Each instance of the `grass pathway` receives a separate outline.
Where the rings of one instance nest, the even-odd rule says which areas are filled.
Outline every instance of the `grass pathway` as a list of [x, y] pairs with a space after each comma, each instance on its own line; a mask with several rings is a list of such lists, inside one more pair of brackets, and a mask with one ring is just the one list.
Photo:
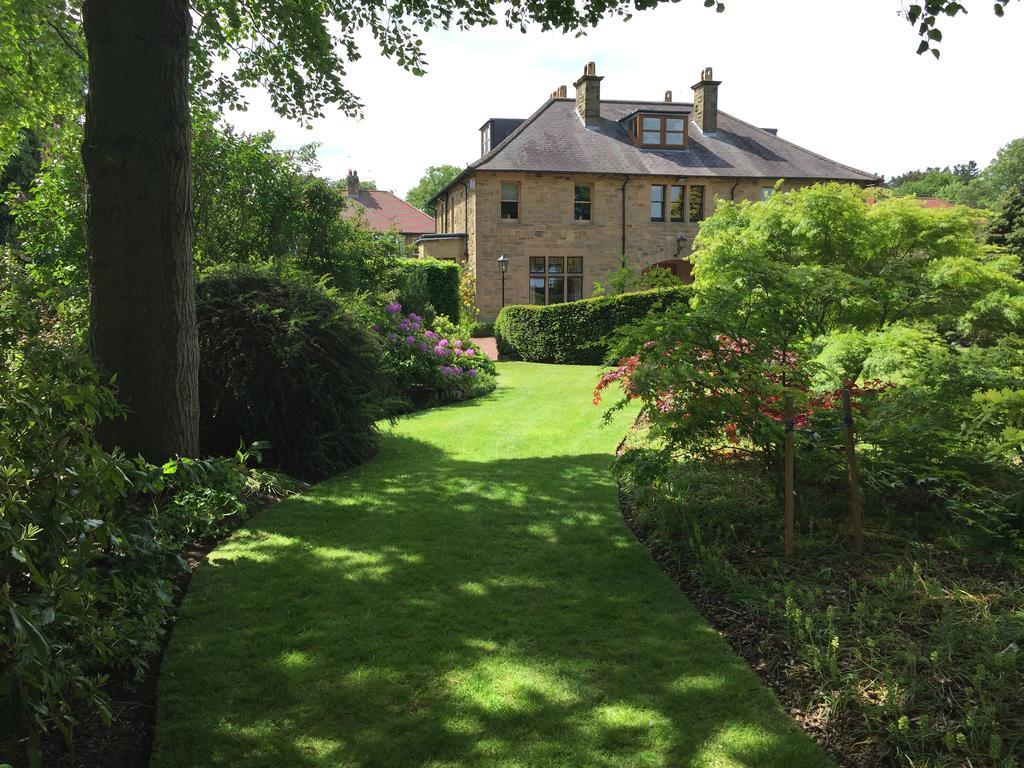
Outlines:
[[590, 396], [597, 369], [502, 363], [499, 390], [484, 399], [406, 417], [387, 433], [379, 458], [263, 512], [210, 556], [193, 580], [165, 659], [160, 683], [154, 768], [214, 766], [507, 767], [830, 766], [828, 759], [785, 716], [767, 689], [660, 572], [622, 523], [608, 466], [626, 422], [603, 428]]

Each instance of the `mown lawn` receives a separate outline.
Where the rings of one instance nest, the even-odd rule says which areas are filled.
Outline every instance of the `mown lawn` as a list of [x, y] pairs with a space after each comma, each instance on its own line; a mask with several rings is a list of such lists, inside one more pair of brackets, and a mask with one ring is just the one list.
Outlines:
[[266, 510], [210, 556], [193, 580], [163, 664], [153, 767], [430, 766], [545, 766], [828, 766], [832, 764], [781, 710], [770, 693], [653, 563], [621, 522], [609, 466], [628, 419], [604, 428], [590, 399], [596, 368], [502, 363], [499, 389], [483, 399], [407, 417], [388, 432], [379, 458]]

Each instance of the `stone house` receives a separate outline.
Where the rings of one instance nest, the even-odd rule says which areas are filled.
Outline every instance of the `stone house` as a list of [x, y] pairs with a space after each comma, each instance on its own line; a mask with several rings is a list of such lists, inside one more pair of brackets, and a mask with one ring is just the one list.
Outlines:
[[343, 215], [351, 217], [361, 215], [369, 228], [382, 232], [395, 231], [402, 235], [407, 246], [413, 247], [419, 237], [435, 231], [435, 223], [433, 217], [409, 204], [390, 191], [380, 190], [361, 190], [358, 174], [350, 169], [346, 179], [346, 189], [345, 196], [347, 204]]
[[[459, 260], [475, 275], [480, 320], [492, 320], [504, 304], [572, 301], [590, 296], [595, 283], [623, 265], [639, 272], [658, 264], [689, 281], [690, 267], [687, 257], [701, 221], [715, 210], [716, 200], [759, 200], [771, 194], [777, 182], [785, 189], [831, 180], [867, 185], [881, 181], [874, 175], [840, 164], [785, 140], [775, 130], [757, 127], [718, 110], [719, 83], [707, 67], [693, 88], [693, 102], [674, 101], [669, 91], [662, 101], [603, 100], [595, 64], [589, 63], [575, 85], [574, 99], [563, 85], [531, 116], [525, 120], [489, 119], [481, 128], [481, 156], [433, 198], [436, 234], [419, 238], [419, 254]], [[504, 281], [498, 259], [507, 259]]]

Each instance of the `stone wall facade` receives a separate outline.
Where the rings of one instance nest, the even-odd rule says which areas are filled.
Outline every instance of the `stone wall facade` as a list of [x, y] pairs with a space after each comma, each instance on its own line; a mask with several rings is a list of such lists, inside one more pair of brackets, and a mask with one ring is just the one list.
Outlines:
[[[700, 222], [650, 221], [650, 187], [664, 184], [667, 193], [671, 185], [704, 186], [704, 217], [712, 215], [717, 199], [762, 199], [762, 190], [773, 188], [775, 180], [629, 176], [625, 186], [625, 256], [623, 260], [623, 176], [575, 174], [476, 172], [468, 179], [466, 187], [457, 184], [450, 192], [448, 211], [438, 209], [438, 231], [467, 232], [466, 264], [475, 276], [479, 320], [492, 321], [501, 309], [501, 276], [498, 260], [503, 254], [509, 261], [505, 281], [505, 304], [529, 303], [529, 257], [583, 257], [583, 298], [591, 296], [595, 281], [601, 281], [623, 264], [638, 272], [663, 261], [687, 258]], [[519, 184], [519, 219], [509, 220], [500, 217], [501, 183]], [[592, 189], [592, 215], [589, 221], [573, 220], [574, 186], [587, 183]], [[785, 182], [784, 190], [802, 186], [801, 182]], [[665, 202], [667, 220], [669, 203]]]

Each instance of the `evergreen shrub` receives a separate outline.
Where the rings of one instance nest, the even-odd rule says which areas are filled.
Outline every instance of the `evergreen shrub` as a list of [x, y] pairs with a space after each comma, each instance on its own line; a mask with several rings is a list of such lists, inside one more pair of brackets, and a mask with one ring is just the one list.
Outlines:
[[380, 342], [353, 313], [343, 308], [337, 293], [301, 272], [285, 273], [266, 268], [245, 266], [218, 269], [204, 276], [197, 286], [197, 313], [200, 341], [200, 436], [204, 454], [230, 455], [240, 442], [269, 441], [268, 460], [271, 465], [305, 480], [317, 480], [368, 459], [377, 451], [377, 422], [383, 415], [394, 385], [382, 368]]

